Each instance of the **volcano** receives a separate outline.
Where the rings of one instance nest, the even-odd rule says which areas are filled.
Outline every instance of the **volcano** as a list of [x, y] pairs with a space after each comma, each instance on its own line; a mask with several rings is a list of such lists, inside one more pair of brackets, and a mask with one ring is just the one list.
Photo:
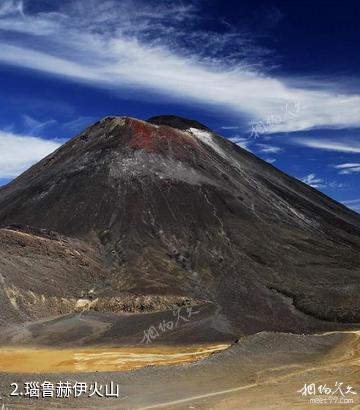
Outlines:
[[[289, 176], [196, 121], [174, 116], [160, 116], [144, 121], [128, 117], [107, 117], [94, 124], [0, 190], [0, 295], [2, 342], [34, 340], [38, 343], [59, 341], [59, 323], [66, 327], [62, 332], [63, 342], [77, 339], [81, 332], [83, 342], [138, 339], [145, 327], [157, 320], [174, 306], [201, 306], [200, 313], [178, 330], [168, 333], [163, 340], [227, 339], [261, 331], [308, 332], [349, 326], [360, 321], [360, 216], [311, 187]], [[26, 323], [27, 332], [18, 329]], [[79, 312], [84, 313], [80, 327]]]

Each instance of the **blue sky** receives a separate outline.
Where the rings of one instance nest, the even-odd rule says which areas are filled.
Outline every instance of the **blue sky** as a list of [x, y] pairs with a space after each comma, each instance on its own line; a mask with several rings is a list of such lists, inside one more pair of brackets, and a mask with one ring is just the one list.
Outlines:
[[360, 193], [358, 188], [360, 172], [360, 54], [356, 51], [360, 37], [360, 3], [356, 0], [231, 1], [71, 0], [0, 0], [0, 184], [6, 183], [88, 125], [106, 115], [127, 115], [143, 119], [160, 114], [174, 114], [196, 119], [286, 172], [317, 188], [360, 212]]

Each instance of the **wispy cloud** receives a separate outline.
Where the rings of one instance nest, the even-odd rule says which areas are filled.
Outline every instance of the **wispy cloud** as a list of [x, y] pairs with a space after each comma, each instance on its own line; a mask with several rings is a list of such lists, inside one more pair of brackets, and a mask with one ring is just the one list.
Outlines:
[[40, 160], [55, 150], [60, 146], [60, 142], [50, 141], [35, 137], [14, 134], [8, 132], [0, 131], [0, 179], [4, 178], [12, 178], [20, 174], [36, 162]]
[[251, 139], [238, 136], [233, 136], [235, 137], [229, 137], [228, 139], [239, 146], [249, 151], [251, 151], [250, 146], [251, 145], [253, 141]]
[[237, 126], [221, 126], [220, 129], [225, 130], [233, 130], [238, 129], [241, 127]]
[[312, 173], [300, 179], [303, 182], [312, 187], [317, 188], [321, 188], [325, 187], [324, 180], [316, 176], [316, 174]]
[[0, 17], [3, 16], [9, 16], [18, 14], [23, 15], [23, 4], [21, 1], [15, 0], [4, 0], [0, 5]]
[[342, 164], [339, 164], [334, 166], [335, 168], [340, 169], [350, 168], [355, 167], [359, 167], [360, 165], [360, 163], [346, 163]]
[[328, 182], [323, 179], [319, 177], [314, 173], [312, 173], [302, 178], [299, 178], [301, 181], [314, 188], [320, 189], [323, 188], [329, 188], [334, 189], [345, 188], [347, 184], [336, 182], [338, 181], [328, 181]]
[[360, 166], [358, 167], [354, 167], [344, 170], [340, 171], [339, 174], [348, 175], [346, 174], [360, 173]]
[[201, 29], [205, 13], [199, 9], [201, 3], [164, 2], [114, 1], [75, 0], [71, 2], [58, 2], [58, 9], [48, 12], [30, 12], [25, 1], [3, 0], [0, 10], [0, 32], [17, 34], [0, 36], [0, 62], [35, 70], [114, 90], [118, 90], [124, 87], [151, 90], [173, 98], [196, 101], [206, 105], [211, 104], [248, 117], [252, 121], [280, 115], [284, 106], [296, 103], [301, 108], [296, 116], [289, 116], [272, 130], [278, 132], [310, 129], [316, 127], [340, 128], [360, 126], [360, 94], [338, 93], [338, 85], [332, 87], [327, 80], [325, 88], [319, 80], [317, 89], [306, 79], [296, 79], [296, 87], [290, 85], [289, 79], [272, 76], [266, 69], [264, 61], [267, 51], [256, 45], [249, 35], [230, 27], [219, 33]]
[[360, 153], [360, 139], [351, 138], [351, 139], [347, 138], [335, 139], [330, 139], [299, 137], [295, 137], [290, 140], [299, 145], [300, 145], [312, 148], [333, 151], [348, 153]]
[[360, 163], [345, 163], [343, 164], [339, 164], [334, 166], [335, 168], [339, 170], [339, 174], [343, 175], [347, 175], [355, 173], [360, 173]]
[[[45, 134], [48, 129], [55, 128], [59, 130], [63, 131], [67, 133], [74, 133], [82, 131], [86, 127], [95, 122], [97, 118], [90, 116], [83, 116], [81, 115], [70, 120], [62, 122], [54, 119], [48, 119], [40, 120], [24, 113], [21, 118], [22, 118], [22, 128], [25, 134], [31, 136], [41, 136]], [[14, 133], [14, 129], [10, 128], [6, 130]], [[4, 127], [2, 131], [5, 131]]]
[[267, 144], [256, 144], [256, 147], [257, 145], [259, 151], [262, 153], [276, 154], [282, 152], [283, 152], [283, 148]]
[[332, 181], [328, 183], [328, 187], [335, 189], [341, 188], [345, 188], [349, 186], [348, 185], [340, 182], [334, 181]]
[[72, 120], [64, 122], [60, 125], [65, 131], [72, 132], [79, 132], [83, 130], [86, 127], [90, 125], [96, 121], [97, 119], [96, 117], [88, 116], [78, 116], [78, 117]]
[[24, 126], [27, 130], [29, 135], [33, 135], [36, 136], [42, 133], [43, 130], [49, 126], [56, 124], [57, 124], [57, 121], [53, 119], [42, 121], [40, 121], [26, 114], [25, 113], [22, 117], [24, 125]]

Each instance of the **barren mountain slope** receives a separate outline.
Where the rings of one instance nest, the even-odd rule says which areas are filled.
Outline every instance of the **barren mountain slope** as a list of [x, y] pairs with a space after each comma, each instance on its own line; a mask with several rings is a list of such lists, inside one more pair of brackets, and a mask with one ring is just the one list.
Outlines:
[[[331, 322], [360, 322], [360, 255], [360, 216], [312, 188], [285, 174], [195, 121], [169, 116], [152, 118], [147, 122], [127, 117], [108, 117], [90, 127], [8, 185], [0, 189], [0, 226], [15, 224], [49, 230], [65, 237], [70, 243], [92, 249], [90, 257], [97, 267], [88, 274], [81, 268], [71, 270], [71, 279], [82, 289], [92, 290], [92, 297], [138, 295], [163, 298], [155, 310], [166, 310], [173, 302], [181, 304], [187, 297], [192, 304], [207, 301], [215, 304], [222, 315], [225, 333], [252, 333], [260, 330], [307, 331], [332, 327]], [[37, 269], [28, 271], [29, 280], [36, 281], [45, 275], [48, 255], [39, 259]], [[57, 264], [51, 274], [58, 279], [59, 293], [66, 278]], [[52, 290], [45, 287], [40, 292], [53, 296]], [[7, 286], [17, 279], [7, 276]], [[54, 242], [49, 248], [52, 253], [58, 245]], [[69, 287], [68, 297], [73, 297]]]

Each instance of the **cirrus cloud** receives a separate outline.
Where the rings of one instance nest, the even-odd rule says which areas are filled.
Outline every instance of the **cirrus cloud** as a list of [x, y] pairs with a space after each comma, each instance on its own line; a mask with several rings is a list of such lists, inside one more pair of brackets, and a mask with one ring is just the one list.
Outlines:
[[360, 163], [346, 163], [342, 164], [339, 164], [334, 166], [335, 168], [339, 170], [339, 172], [337, 172], [341, 175], [348, 175], [356, 173], [360, 173]]
[[360, 153], [360, 140], [355, 138], [349, 138], [327, 139], [319, 138], [299, 137], [295, 137], [290, 140], [299, 145], [311, 148], [347, 153]]
[[[272, 75], [266, 70], [263, 61], [267, 52], [254, 43], [249, 35], [231, 28], [220, 33], [211, 32], [201, 28], [202, 18], [197, 1], [192, 4], [131, 1], [116, 2], [112, 1], [99, 2], [79, 0], [62, 2], [57, 9], [45, 12], [34, 11], [26, 1], [4, 0], [0, 12], [0, 63], [31, 69], [115, 91], [127, 88], [153, 91], [164, 96], [218, 107], [246, 117], [252, 122], [281, 116], [282, 120], [273, 124], [268, 132], [282, 132], [304, 130], [321, 127], [326, 128], [360, 127], [360, 94], [339, 91], [334, 78], [334, 88], [328, 80], [315, 89], [312, 81], [304, 79], [290, 79]], [[295, 115], [282, 115], [284, 108], [295, 103], [299, 108]]]

